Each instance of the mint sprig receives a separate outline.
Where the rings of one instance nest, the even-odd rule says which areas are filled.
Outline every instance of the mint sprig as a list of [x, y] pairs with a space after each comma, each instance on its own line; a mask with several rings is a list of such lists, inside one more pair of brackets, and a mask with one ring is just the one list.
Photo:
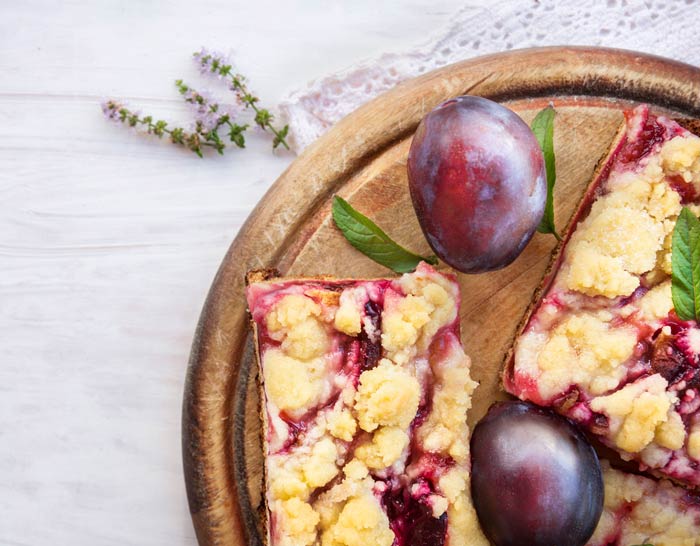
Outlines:
[[425, 261], [433, 265], [437, 265], [437, 258], [433, 256], [423, 257], [407, 250], [395, 242], [380, 228], [371, 220], [356, 210], [345, 200], [337, 196], [333, 199], [332, 215], [336, 225], [351, 245], [374, 261], [398, 273], [413, 272], [421, 261]]
[[275, 119], [271, 112], [259, 105], [260, 99], [249, 90], [245, 77], [236, 72], [226, 56], [203, 49], [192, 56], [202, 73], [224, 81], [236, 97], [236, 104], [232, 105], [221, 103], [206, 92], [200, 92], [180, 80], [176, 80], [177, 89], [184, 99], [193, 109], [195, 114], [194, 128], [187, 130], [182, 127], [175, 126], [164, 120], [155, 119], [150, 115], [143, 116], [130, 108], [122, 101], [108, 99], [102, 103], [103, 112], [108, 119], [162, 139], [167, 136], [171, 142], [185, 147], [203, 158], [205, 148], [215, 149], [222, 156], [227, 146], [227, 141], [239, 148], [245, 148], [245, 133], [249, 127], [248, 123], [242, 124], [235, 121], [242, 110], [250, 109], [255, 124], [261, 129], [274, 135], [272, 142], [273, 151], [281, 146], [290, 150], [288, 142], [289, 125], [280, 127], [273, 123]]
[[681, 320], [700, 320], [700, 220], [685, 206], [681, 212], [675, 225], [672, 236], [672, 299], [676, 313]]
[[556, 180], [555, 156], [553, 142], [554, 121], [555, 111], [552, 105], [540, 111], [532, 121], [531, 128], [536, 138], [543, 153], [545, 164], [547, 187], [547, 194], [545, 208], [543, 217], [537, 229], [541, 233], [550, 233], [554, 235], [557, 240], [561, 241], [561, 237], [556, 230], [554, 218], [553, 196], [553, 192]]

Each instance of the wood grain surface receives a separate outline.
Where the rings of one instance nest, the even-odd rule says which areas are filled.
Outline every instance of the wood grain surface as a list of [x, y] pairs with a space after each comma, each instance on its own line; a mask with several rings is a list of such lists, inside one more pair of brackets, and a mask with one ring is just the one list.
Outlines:
[[[253, 212], [226, 255], [207, 298], [193, 345], [183, 407], [183, 457], [190, 508], [200, 545], [254, 544], [259, 541], [257, 512], [260, 506], [262, 479], [259, 408], [254, 365], [243, 292], [245, 271], [269, 266], [289, 275], [387, 276], [388, 272], [347, 245], [330, 220], [331, 197], [337, 193], [375, 220], [394, 238], [416, 252], [429, 252], [411, 206], [406, 183], [406, 157], [412, 135], [422, 116], [442, 101], [461, 94], [477, 94], [503, 101], [529, 122], [537, 111], [552, 101], [558, 113], [554, 126], [558, 179], [555, 200], [557, 226], [566, 225], [600, 157], [604, 153], [622, 119], [621, 110], [640, 100], [652, 104], [655, 109], [682, 116], [700, 117], [700, 70], [687, 65], [636, 53], [591, 48], [546, 48], [498, 54], [452, 65], [402, 85], [351, 114], [297, 159], [282, 175]], [[500, 366], [520, 319], [542, 277], [555, 242], [554, 237], [537, 234], [517, 261], [501, 271], [476, 276], [458, 275], [462, 291], [462, 339], [473, 360], [473, 375], [480, 383], [469, 418], [470, 424], [478, 420], [492, 401], [502, 396], [498, 382]]]

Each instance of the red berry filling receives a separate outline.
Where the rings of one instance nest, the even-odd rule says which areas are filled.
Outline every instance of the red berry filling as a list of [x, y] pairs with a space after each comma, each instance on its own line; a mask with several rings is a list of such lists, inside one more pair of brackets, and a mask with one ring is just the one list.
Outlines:
[[396, 537], [393, 546], [443, 546], [445, 542], [447, 533], [447, 514], [445, 513], [438, 518], [434, 517], [425, 496], [417, 497], [410, 494], [406, 487], [395, 490], [388, 490], [383, 496], [382, 501], [390, 521], [390, 526]]

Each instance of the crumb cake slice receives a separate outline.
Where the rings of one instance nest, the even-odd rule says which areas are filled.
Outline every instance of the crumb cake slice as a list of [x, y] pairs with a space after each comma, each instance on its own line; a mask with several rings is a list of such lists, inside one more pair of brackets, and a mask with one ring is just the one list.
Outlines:
[[424, 263], [414, 272], [395, 279], [359, 280], [307, 279], [272, 279], [248, 284], [247, 299], [256, 334], [262, 384], [268, 544], [272, 546], [397, 546], [486, 545], [469, 498], [469, 459], [466, 415], [476, 383], [469, 378], [470, 361], [461, 347], [459, 335], [459, 288], [453, 276], [439, 273]]
[[605, 489], [604, 509], [598, 526], [587, 546], [626, 546], [647, 544], [657, 546], [700, 546], [700, 495], [691, 493], [667, 480], [656, 480], [614, 469], [604, 460], [602, 464]]
[[682, 205], [700, 213], [700, 139], [669, 118], [652, 115], [645, 105], [626, 113], [626, 122], [586, 194], [543, 286], [542, 296], [527, 315], [504, 373], [504, 386], [509, 393], [541, 405], [550, 406], [583, 426], [621, 454], [624, 459], [637, 461], [642, 470], [669, 477], [688, 486], [700, 487], [700, 329], [695, 321], [681, 321], [674, 312], [671, 294], [671, 235]]

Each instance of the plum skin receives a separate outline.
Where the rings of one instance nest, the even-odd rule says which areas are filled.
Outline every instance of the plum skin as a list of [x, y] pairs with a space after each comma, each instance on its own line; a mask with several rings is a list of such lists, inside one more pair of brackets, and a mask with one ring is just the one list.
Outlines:
[[483, 530], [489, 539], [497, 546], [584, 546], [595, 531], [603, 509], [604, 491], [601, 467], [596, 453], [583, 434], [573, 423], [549, 410], [522, 401], [510, 401], [493, 404], [486, 416], [475, 426], [471, 441], [472, 465], [471, 488], [474, 505]]
[[468, 273], [479, 273], [503, 268], [513, 262], [532, 237], [543, 216], [547, 189], [543, 154], [534, 135], [526, 123], [512, 111], [490, 100], [473, 96], [461, 96], [442, 103], [421, 120], [411, 144], [408, 159], [408, 173], [410, 194], [420, 225], [433, 251], [445, 262], [457, 270]]

